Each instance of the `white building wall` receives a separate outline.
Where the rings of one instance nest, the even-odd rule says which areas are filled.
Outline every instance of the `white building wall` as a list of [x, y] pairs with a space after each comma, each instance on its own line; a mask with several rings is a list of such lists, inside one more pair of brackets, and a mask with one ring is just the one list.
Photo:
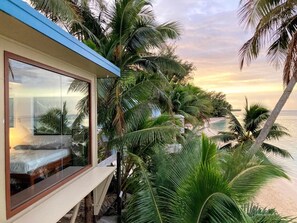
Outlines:
[[4, 59], [4, 55], [3, 51], [5, 42], [3, 42], [0, 36], [0, 222], [4, 222], [5, 220], [6, 213], [5, 188], [5, 151], [4, 132], [4, 81], [4, 65], [3, 63]]
[[[94, 75], [83, 70], [78, 67], [65, 63], [65, 62], [52, 57], [41, 52], [26, 46], [0, 35], [0, 222], [2, 223], [9, 222], [13, 222], [13, 220], [18, 218], [43, 202], [45, 198], [37, 202], [28, 208], [19, 213], [8, 221], [6, 219], [6, 212], [5, 181], [5, 137], [4, 114], [4, 50], [21, 56], [53, 67], [70, 73], [87, 79], [91, 81], [91, 106], [92, 104], [91, 114], [92, 148], [92, 164], [93, 166], [97, 165], [97, 138], [96, 134], [97, 128], [96, 95], [96, 78]], [[63, 189], [65, 185], [51, 193], [54, 194]], [[64, 201], [66, 202], [60, 205], [67, 205], [67, 200]], [[48, 207], [49, 211], [52, 207]], [[79, 191], [74, 192], [79, 194]], [[47, 196], [48, 198], [51, 194]]]

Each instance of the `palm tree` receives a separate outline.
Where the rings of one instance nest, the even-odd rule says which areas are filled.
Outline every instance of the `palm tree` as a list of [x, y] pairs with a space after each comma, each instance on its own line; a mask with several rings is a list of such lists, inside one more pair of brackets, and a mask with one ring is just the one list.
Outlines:
[[[259, 135], [262, 130], [263, 124], [268, 119], [270, 112], [268, 109], [258, 104], [253, 104], [249, 106], [247, 99], [246, 102], [245, 111], [243, 115], [243, 125], [230, 111], [228, 116], [229, 120], [229, 132], [219, 132], [219, 136], [217, 138], [226, 143], [222, 148], [237, 148], [239, 144], [246, 143], [250, 143], [254, 142]], [[274, 123], [267, 136], [265, 140], [278, 140], [281, 136], [289, 135], [286, 128], [280, 125], [281, 124]], [[262, 151], [269, 152], [286, 157], [291, 157], [290, 153], [285, 150], [278, 147], [265, 142], [261, 147]]]
[[128, 68], [132, 68], [136, 69], [140, 67], [155, 69], [159, 69], [155, 65], [163, 58], [157, 57], [151, 57], [152, 55], [149, 51], [152, 49], [157, 49], [163, 46], [168, 39], [176, 39], [179, 35], [179, 26], [174, 22], [170, 22], [162, 24], [157, 23], [151, 7], [151, 0], [117, 0], [110, 10], [102, 11], [102, 16], [106, 22], [105, 37], [101, 39], [97, 49], [100, 54], [121, 68], [122, 72]]
[[188, 76], [190, 75], [192, 71], [196, 69], [193, 63], [187, 61], [183, 61], [178, 55], [177, 56], [175, 50], [176, 48], [175, 47], [166, 45], [166, 46], [161, 49], [158, 56], [172, 60], [173, 60], [179, 63], [184, 69], [185, 70], [176, 69], [164, 70], [163, 72], [166, 77], [170, 83], [187, 83], [187, 81], [190, 77]]
[[34, 132], [35, 134], [56, 135], [60, 134], [63, 135], [70, 135], [73, 128], [70, 123], [68, 119], [68, 112], [66, 104], [66, 100], [64, 103], [63, 101], [63, 107], [62, 109], [55, 107], [53, 107], [49, 109], [43, 114], [38, 117], [35, 124], [34, 128]]
[[[128, 114], [130, 110], [140, 115], [142, 111], [136, 109], [152, 109], [152, 107], [157, 106], [157, 99], [161, 95], [165, 95], [164, 88], [169, 84], [163, 73], [167, 70], [177, 70], [185, 73], [185, 69], [174, 59], [159, 55], [151, 52], [162, 48], [168, 39], [176, 39], [179, 35], [178, 24], [171, 22], [158, 25], [152, 12], [151, 3], [149, 0], [142, 0], [138, 1], [132, 0], [118, 0], [107, 10], [100, 11], [100, 18], [103, 18], [105, 27], [103, 35], [96, 42], [86, 38], [86, 43], [100, 54], [121, 68], [121, 79], [98, 79], [99, 98], [98, 111], [99, 109], [98, 121], [104, 130], [113, 132], [106, 133], [111, 138], [117, 135], [121, 135], [125, 134], [125, 127], [129, 121], [126, 117], [133, 117]], [[103, 107], [105, 111], [101, 112]]]
[[[43, 0], [30, 0], [30, 2], [34, 8], [44, 13], [46, 17], [56, 22], [67, 22], [80, 20], [80, 18], [78, 14], [76, 9], [77, 5], [75, 2], [67, 0], [49, 0], [51, 1]], [[88, 0], [84, 0], [84, 3], [88, 2], [86, 1]]]
[[[164, 90], [165, 86], [169, 84], [164, 74], [166, 72], [177, 72], [181, 74], [187, 72], [182, 63], [177, 58], [157, 53], [151, 53], [164, 49], [167, 40], [171, 39], [175, 39], [179, 37], [179, 26], [174, 22], [170, 22], [158, 24], [153, 13], [152, 8], [151, 0], [116, 0], [107, 7], [107, 3], [102, 0], [93, 1], [87, 0], [80, 1], [58, 0], [47, 1], [43, 0], [31, 0], [32, 5], [54, 21], [61, 23], [74, 35], [85, 42], [89, 46], [107, 59], [120, 67], [122, 79], [115, 79], [111, 78], [98, 80], [99, 99], [98, 108], [99, 112], [98, 119], [99, 124], [104, 130], [113, 131], [108, 134], [110, 139], [117, 134], [122, 135], [125, 133], [125, 125], [130, 120], [126, 120], [129, 110], [133, 108], [133, 113], [137, 111], [137, 106], [144, 110], [145, 104], [148, 105], [145, 109], [152, 109], [152, 106], [157, 106], [158, 102], [155, 98], [161, 97], [166, 98]], [[91, 4], [95, 4], [98, 11], [96, 16], [90, 9]], [[81, 102], [82, 107], [85, 103]], [[136, 113], [140, 114], [141, 110]]]
[[95, 42], [97, 39], [102, 34], [103, 30], [100, 17], [95, 16], [90, 7], [96, 8], [104, 10], [104, 5], [103, 1], [99, 0], [83, 0], [79, 1], [75, 0], [74, 1], [70, 0], [29, 0], [32, 6], [37, 10], [41, 12], [48, 18], [62, 26], [69, 32], [73, 35], [82, 40], [86, 38], [92, 38]]
[[243, 209], [252, 220], [254, 223], [273, 222], [284, 223], [295, 222], [293, 221], [297, 218], [284, 217], [279, 214], [275, 209], [262, 208], [254, 204], [250, 203], [251, 204], [244, 205]]
[[261, 132], [250, 149], [251, 153], [255, 154], [260, 148], [267, 136], [281, 110], [289, 97], [296, 83], [296, 72], [297, 62], [296, 58], [297, 48], [297, 41], [296, 22], [297, 22], [295, 9], [297, 4], [295, 1], [287, 0], [262, 0], [258, 1], [248, 0], [241, 0], [240, 3], [241, 7], [239, 13], [242, 22], [246, 28], [254, 28], [254, 34], [242, 47], [240, 51], [241, 69], [246, 61], [247, 65], [254, 59], [258, 57], [260, 50], [268, 46], [268, 50], [267, 57], [278, 66], [284, 62], [283, 79], [284, 84], [286, 87], [281, 97], [272, 111], [270, 116], [267, 120]]
[[201, 124], [205, 120], [209, 118], [212, 111], [212, 107], [210, 98], [208, 94], [204, 91], [198, 87], [188, 84], [184, 85], [179, 83], [172, 84], [172, 89], [170, 89], [170, 98], [172, 105], [172, 110], [175, 114], [179, 114], [185, 116], [185, 122], [194, 125]]
[[208, 93], [210, 97], [211, 103], [213, 107], [213, 109], [212, 114], [211, 112], [212, 117], [224, 117], [227, 115], [228, 111], [231, 111], [232, 107], [232, 105], [231, 104], [227, 102], [225, 93], [219, 92], [215, 92], [213, 91]]
[[187, 140], [181, 153], [174, 156], [165, 153], [161, 151], [153, 157], [155, 169], [149, 171], [145, 163], [134, 154], [131, 158], [135, 159], [135, 164], [139, 171], [135, 172], [130, 179], [130, 187], [133, 193], [127, 205], [127, 210], [124, 222], [161, 222], [165, 223], [174, 222], [188, 223], [195, 222], [250, 222], [250, 219], [240, 206], [252, 199], [259, 189], [268, 181], [273, 178], [282, 177], [288, 178], [282, 169], [269, 162], [247, 154], [245, 149], [239, 152], [229, 153], [223, 153], [217, 150], [217, 146], [203, 135], [201, 139]]
[[123, 149], [128, 155], [124, 157], [122, 179], [122, 190], [126, 193], [128, 189], [127, 186], [127, 181], [130, 176], [131, 172], [137, 172], [134, 161], [133, 156], [137, 156], [143, 162], [152, 169], [153, 163], [151, 166], [151, 159], [158, 151], [163, 149], [165, 144], [171, 144], [175, 142], [175, 138], [180, 135], [179, 129], [179, 125], [178, 120], [176, 120], [170, 115], [166, 115], [164, 114], [157, 117], [152, 117], [152, 111], [142, 111], [146, 114], [139, 115], [134, 117], [133, 122], [129, 122], [125, 134], [122, 136], [117, 136], [113, 139], [108, 142], [108, 146], [118, 150]]

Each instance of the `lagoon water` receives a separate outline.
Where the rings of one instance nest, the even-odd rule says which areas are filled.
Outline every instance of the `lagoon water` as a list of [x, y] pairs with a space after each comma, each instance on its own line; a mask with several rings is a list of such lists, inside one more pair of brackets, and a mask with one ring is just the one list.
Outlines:
[[[290, 159], [278, 157], [271, 154], [269, 157], [280, 165], [283, 166], [292, 179], [293, 179], [297, 180], [297, 110], [288, 110], [286, 111], [282, 111], [278, 118], [276, 122], [282, 125], [287, 128], [290, 135], [291, 136], [285, 136], [279, 139], [279, 141], [268, 141], [266, 142], [281, 147], [279, 148], [285, 149], [290, 152], [293, 158], [294, 159]], [[214, 129], [219, 131], [223, 131], [227, 130], [228, 125], [226, 120], [223, 120], [218, 122], [210, 124], [210, 127]], [[242, 116], [242, 113], [238, 112], [233, 113], [241, 120]]]

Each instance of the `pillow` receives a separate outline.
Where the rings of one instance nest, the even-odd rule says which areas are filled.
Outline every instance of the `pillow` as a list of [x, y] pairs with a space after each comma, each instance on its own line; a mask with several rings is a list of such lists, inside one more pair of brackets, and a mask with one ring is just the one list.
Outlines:
[[32, 149], [35, 150], [54, 150], [61, 149], [63, 145], [60, 143], [48, 143], [50, 144], [38, 145], [32, 146]]
[[31, 145], [18, 145], [13, 148], [16, 150], [29, 150], [33, 149], [33, 146]]

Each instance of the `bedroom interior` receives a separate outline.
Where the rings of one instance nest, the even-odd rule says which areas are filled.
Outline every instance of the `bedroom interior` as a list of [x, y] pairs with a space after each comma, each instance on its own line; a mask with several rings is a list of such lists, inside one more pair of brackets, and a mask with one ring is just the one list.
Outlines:
[[[8, 58], [9, 94], [9, 114], [10, 126], [9, 130], [10, 158], [10, 174], [11, 208], [15, 208], [37, 194], [40, 193], [69, 175], [80, 170], [91, 162], [88, 156], [89, 134], [88, 135], [89, 124], [89, 84], [88, 82], [54, 72], [44, 68], [40, 65], [36, 66], [23, 62], [20, 57], [16, 57], [16, 59]], [[82, 108], [79, 104], [87, 105]]]

